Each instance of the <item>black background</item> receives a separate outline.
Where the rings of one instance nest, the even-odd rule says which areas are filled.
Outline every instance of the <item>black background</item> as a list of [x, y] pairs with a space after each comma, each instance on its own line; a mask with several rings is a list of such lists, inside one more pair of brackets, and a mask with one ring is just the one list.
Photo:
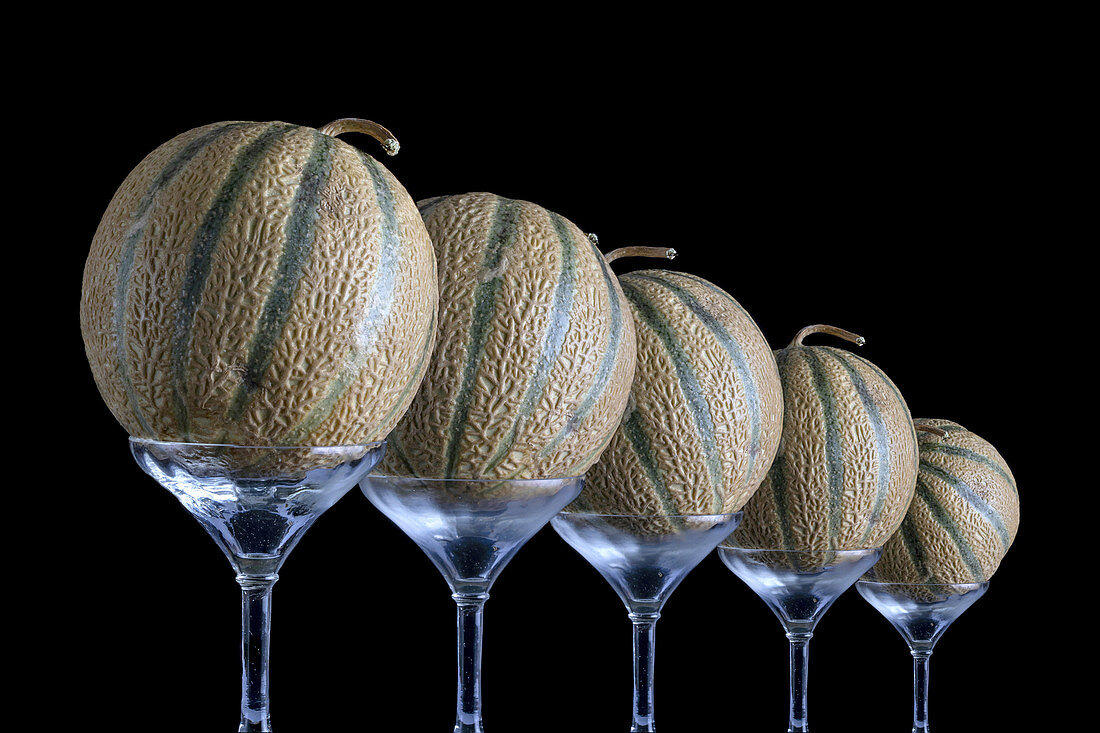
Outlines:
[[[937, 731], [1018, 730], [1021, 713], [1055, 709], [1036, 677], [1058, 686], [1064, 674], [1045, 639], [1062, 610], [1034, 585], [1050, 536], [1044, 497], [1055, 489], [1036, 450], [1036, 427], [1054, 419], [1034, 391], [1059, 378], [1036, 294], [1055, 290], [1049, 269], [1062, 243], [1050, 240], [1045, 144], [1038, 141], [1033, 112], [1041, 91], [1019, 92], [1025, 68], [991, 74], [980, 62], [829, 73], [805, 58], [793, 68], [760, 67], [735, 78], [660, 73], [628, 83], [613, 66], [560, 80], [534, 73], [474, 84], [441, 59], [434, 71], [405, 76], [379, 67], [284, 88], [264, 83], [217, 86], [208, 74], [174, 69], [156, 82], [115, 83], [120, 68], [73, 69], [64, 90], [83, 111], [78, 126], [60, 118], [51, 159], [79, 170], [79, 193], [50, 225], [65, 238], [67, 255], [50, 264], [58, 273], [56, 329], [50, 345], [63, 369], [67, 422], [84, 437], [71, 460], [44, 463], [45, 472], [64, 467], [58, 500], [40, 508], [32, 553], [36, 587], [18, 602], [35, 631], [32, 675], [64, 708], [43, 713], [126, 731], [230, 731], [238, 716], [239, 592], [226, 559], [171, 496], [137, 468], [86, 367], [77, 315], [82, 264], [99, 218], [123, 177], [153, 148], [191, 127], [222, 119], [278, 119], [317, 127], [337, 117], [366, 116], [390, 127], [403, 144], [397, 158], [386, 158], [368, 137], [345, 136], [388, 166], [415, 198], [479, 190], [535, 201], [599, 235], [604, 251], [632, 243], [676, 247], [682, 257], [668, 266], [701, 275], [726, 288], [752, 315], [775, 348], [808, 323], [832, 323], [868, 337], [861, 353], [886, 370], [905, 395], [914, 416], [952, 418], [993, 442], [1014, 469], [1023, 501], [1021, 532], [985, 596], [947, 632], [932, 661], [932, 717]], [[275, 590], [271, 663], [273, 716], [278, 731], [372, 730], [449, 731], [454, 707], [454, 611], [448, 588], [425, 556], [354, 489], [316, 523], [286, 562]], [[525, 546], [497, 582], [487, 607], [484, 676], [486, 725], [498, 733], [627, 730], [631, 692], [630, 629], [625, 610], [606, 583], [548, 528]], [[708, 557], [673, 595], [658, 626], [657, 717], [663, 731], [780, 730], [786, 717], [786, 641], [772, 613], [714, 557]], [[911, 657], [898, 634], [852, 590], [823, 619], [811, 647], [810, 719], [818, 733], [906, 730], [911, 716]], [[625, 259], [615, 269], [663, 265]]]

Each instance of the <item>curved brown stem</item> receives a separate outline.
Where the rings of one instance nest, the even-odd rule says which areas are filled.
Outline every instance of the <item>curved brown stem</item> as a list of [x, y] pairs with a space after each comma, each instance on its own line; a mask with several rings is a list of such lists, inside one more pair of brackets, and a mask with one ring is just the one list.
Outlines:
[[866, 341], [864, 337], [837, 327], [821, 324], [815, 324], [804, 328], [798, 332], [788, 347], [798, 346], [802, 346], [803, 339], [809, 335], [817, 333], [824, 333], [839, 337], [860, 346], [864, 345]]
[[606, 262], [610, 263], [615, 260], [624, 257], [645, 257], [675, 259], [678, 253], [675, 249], [669, 248], [638, 246], [629, 246], [616, 249], [605, 255]]
[[930, 433], [940, 437], [944, 437], [948, 434], [943, 430], [937, 427], [923, 424], [914, 424], [915, 430]]
[[342, 118], [331, 122], [319, 128], [319, 132], [335, 137], [348, 132], [357, 132], [369, 135], [380, 142], [387, 155], [394, 156], [399, 152], [400, 144], [393, 134], [386, 128], [372, 121], [358, 118]]

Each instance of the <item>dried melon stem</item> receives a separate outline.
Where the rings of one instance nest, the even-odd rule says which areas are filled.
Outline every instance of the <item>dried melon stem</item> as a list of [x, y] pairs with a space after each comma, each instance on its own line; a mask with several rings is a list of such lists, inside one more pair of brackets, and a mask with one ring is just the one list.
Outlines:
[[815, 324], [804, 328], [798, 332], [787, 348], [803, 345], [803, 339], [812, 334], [819, 333], [823, 333], [835, 336], [846, 340], [860, 346], [864, 345], [866, 341], [864, 337], [837, 327], [821, 324]]
[[678, 253], [675, 249], [671, 248], [636, 246], [629, 246], [616, 249], [605, 255], [605, 260], [608, 264], [617, 259], [624, 257], [640, 257], [663, 258], [671, 260], [675, 259]]
[[342, 118], [331, 122], [319, 128], [320, 132], [334, 137], [349, 132], [359, 132], [370, 136], [379, 141], [387, 155], [394, 156], [399, 152], [400, 144], [393, 134], [386, 128], [372, 121], [358, 118]]
[[930, 433], [944, 438], [947, 434], [946, 431], [934, 426], [919, 424], [914, 424], [915, 430]]

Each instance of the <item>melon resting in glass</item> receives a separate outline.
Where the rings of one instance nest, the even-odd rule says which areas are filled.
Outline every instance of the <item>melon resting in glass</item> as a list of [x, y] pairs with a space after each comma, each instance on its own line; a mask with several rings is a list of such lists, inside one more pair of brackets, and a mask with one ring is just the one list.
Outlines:
[[919, 436], [920, 460], [915, 497], [898, 532], [887, 541], [882, 559], [856, 584], [860, 594], [890, 622], [908, 644], [913, 658], [913, 732], [929, 731], [930, 657], [943, 632], [988, 591], [991, 578], [1017, 535], [1020, 519], [1018, 490], [1014, 476], [1000, 453], [987, 441], [948, 419], [919, 419], [914, 422]]
[[782, 624], [789, 641], [789, 685], [788, 732], [808, 731], [808, 645], [818, 624], [832, 603], [881, 557], [882, 546], [901, 523], [915, 490], [917, 440], [908, 406], [895, 384], [873, 363], [847, 350], [802, 343], [809, 335], [828, 334], [862, 346], [864, 337], [836, 327], [818, 324], [803, 328], [786, 348], [774, 352], [782, 389], [783, 411], [782, 440], [762, 485], [745, 504], [743, 524], [719, 550], [720, 559], [766, 603]]
[[140, 467], [171, 491], [225, 552], [237, 573], [243, 596], [241, 731], [270, 731], [267, 660], [272, 589], [283, 561], [310, 525], [376, 464], [384, 452], [381, 441], [407, 408], [422, 380], [435, 340], [438, 295], [434, 254], [424, 223], [407, 191], [376, 159], [336, 138], [347, 131], [374, 136], [392, 156], [399, 144], [387, 129], [367, 120], [342, 119], [316, 129], [279, 122], [220, 122], [186, 131], [150, 153], [123, 181], [99, 223], [85, 266], [80, 307], [81, 331], [94, 380], [108, 408], [131, 436], [131, 450]]

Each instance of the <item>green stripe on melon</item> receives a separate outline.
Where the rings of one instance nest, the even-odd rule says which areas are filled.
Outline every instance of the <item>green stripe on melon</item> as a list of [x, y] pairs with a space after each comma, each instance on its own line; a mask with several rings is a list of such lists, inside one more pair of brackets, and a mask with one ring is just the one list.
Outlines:
[[437, 349], [431, 358], [423, 384], [409, 410], [390, 437], [399, 448], [378, 467], [380, 472], [454, 478], [539, 478], [581, 474], [598, 458], [622, 416], [634, 367], [634, 335], [622, 292], [602, 256], [572, 222], [535, 204], [482, 193], [436, 197], [419, 204], [436, 251], [441, 292]]
[[[610, 338], [602, 356], [596, 376], [581, 402], [569, 417], [568, 421], [540, 451], [540, 456], [544, 457], [552, 452], [577, 429], [597, 405], [612, 378], [620, 352], [624, 334], [629, 335], [628, 330], [624, 322], [624, 304], [616, 289], [616, 280], [602, 254], [589, 237], [588, 245], [599, 264], [608, 303], [610, 304]], [[595, 447], [591, 455], [583, 457], [580, 463], [588, 466], [602, 453], [611, 437], [610, 431], [603, 443]]]
[[829, 551], [881, 546], [899, 527], [915, 491], [917, 460], [916, 439], [909, 410], [895, 385], [878, 367], [850, 352], [830, 347], [802, 345], [802, 338], [814, 332], [832, 333], [862, 344], [862, 338], [833, 327], [815, 326], [801, 331], [792, 344], [775, 355], [783, 387], [784, 416], [782, 444], [762, 487], [745, 506], [745, 518], [732, 539], [742, 546], [789, 551]]
[[907, 514], [895, 536], [904, 548], [919, 577], [928, 579], [928, 582], [937, 584], [941, 582], [929, 569], [928, 559], [920, 537], [912, 518]]
[[[172, 401], [178, 429], [183, 440], [190, 441], [189, 409], [187, 396], [190, 389], [190, 367], [191, 331], [212, 266], [214, 250], [220, 240], [223, 227], [233, 212], [242, 189], [253, 177], [272, 145], [295, 127], [283, 124], [272, 124], [256, 138], [248, 143], [239, 154], [206, 213], [190, 247], [190, 252], [183, 285], [176, 301], [174, 326], [171, 341]], [[231, 442], [219, 436], [215, 442]]]
[[674, 366], [681, 392], [686, 399], [686, 406], [695, 427], [695, 433], [702, 448], [703, 465], [715, 499], [709, 512], [720, 512], [724, 498], [720, 462], [715, 434], [715, 420], [696, 373], [696, 369], [677, 334], [656, 305], [648, 299], [646, 292], [632, 283], [630, 278], [624, 277], [621, 281], [626, 295], [634, 311], [637, 326], [639, 320], [643, 322], [650, 332], [657, 336]]
[[863, 538], [864, 542], [868, 540], [880, 518], [890, 484], [889, 437], [875, 401], [871, 394], [867, 384], [857, 369], [853, 368], [847, 359], [836, 352], [825, 352], [843, 366], [869, 417], [875, 433], [875, 442], [878, 464], [878, 492]]
[[[402, 241], [398, 219], [398, 201], [382, 167], [366, 153], [358, 151], [363, 164], [369, 172], [376, 200], [381, 213], [381, 234], [378, 249], [379, 268], [368, 297], [369, 309], [354, 342], [347, 352], [345, 360], [337, 377], [332, 381], [323, 398], [317, 402], [303, 420], [284, 436], [284, 443], [294, 444], [310, 433], [330, 415], [349, 387], [355, 383], [373, 353], [377, 353], [380, 338], [392, 313], [404, 250], [410, 245]], [[413, 390], [420, 384], [435, 338], [436, 313], [434, 309], [429, 315], [430, 321], [428, 330], [420, 341], [417, 360], [404, 386], [380, 421], [381, 425], [392, 426], [411, 402]]]
[[943, 469], [922, 459], [920, 466], [918, 479], [923, 477], [925, 480], [936, 479], [946, 484], [989, 524], [1001, 541], [1005, 551], [1011, 542], [1008, 530], [996, 509], [962, 479]]
[[1005, 466], [998, 463], [987, 456], [972, 450], [958, 446], [943, 444], [922, 442], [920, 448], [921, 452], [927, 454], [940, 454], [965, 459], [979, 464], [983, 467], [997, 474], [1018, 494], [1018, 490], [1014, 478]]
[[905, 523], [906, 532], [895, 535], [884, 546], [883, 556], [873, 569], [878, 580], [901, 583], [969, 583], [986, 581], [994, 574], [1015, 537], [1019, 527], [1019, 495], [1015, 480], [1003, 458], [991, 444], [956, 423], [944, 420], [915, 420], [919, 437], [920, 465], [916, 498], [910, 508]]
[[[653, 451], [653, 444], [642, 423], [635, 406], [624, 420], [620, 428], [621, 432], [628, 442], [658, 500], [659, 513], [670, 515], [680, 515], [685, 513], [670, 492], [659, 463]], [[598, 508], [605, 513], [612, 514], [647, 513], [636, 511], [635, 505], [613, 505], [606, 501], [598, 499], [602, 493], [598, 483], [604, 472], [599, 468], [592, 473], [596, 483], [588, 493], [582, 492], [581, 498], [590, 511]]]
[[143, 432], [150, 435], [153, 431], [139, 405], [126, 352], [125, 330], [127, 325], [129, 288], [134, 265], [136, 248], [144, 236], [149, 223], [148, 215], [155, 198], [186, 166], [200, 151], [227, 131], [238, 128], [247, 123], [221, 123], [191, 131], [195, 134], [172, 158], [160, 172], [131, 215], [135, 222], [126, 236], [125, 243], [117, 264], [118, 268], [113, 309], [113, 327], [119, 378], [125, 392], [129, 409]]
[[243, 377], [234, 396], [228, 412], [229, 419], [235, 421], [239, 419], [252, 395], [261, 387], [283, 334], [305, 268], [310, 261], [314, 234], [314, 223], [317, 218], [321, 192], [331, 171], [331, 155], [334, 139], [318, 132], [295, 193], [286, 227], [286, 240], [279, 260], [274, 282], [269, 290], [248, 351]]
[[[936, 493], [930, 489], [923, 476], [918, 475], [915, 496], [925, 507], [928, 513], [941, 531], [949, 538], [955, 552], [973, 579], [978, 582], [985, 580], [984, 573], [968, 537], [952, 513], [939, 499]], [[934, 553], [932, 548], [924, 546], [922, 554], [925, 558], [929, 558]], [[925, 537], [918, 534], [919, 541], [924, 544]], [[930, 562], [926, 559], [925, 564]]]
[[[513, 244], [517, 231], [517, 218], [520, 210], [515, 202], [502, 198], [495, 203], [492, 225], [487, 234], [484, 259], [481, 268], [482, 276], [476, 290], [467, 346], [467, 358], [463, 364], [461, 379], [455, 399], [453, 413], [446, 433], [444, 477], [454, 477], [463, 434], [466, 428], [485, 343], [494, 315], [496, 297], [504, 279], [498, 271], [505, 248]], [[482, 476], [487, 472], [480, 468], [477, 475]]]
[[611, 514], [705, 514], [735, 511], [745, 503], [761, 481], [778, 445], [782, 411], [779, 379], [771, 349], [753, 321], [735, 300], [716, 286], [696, 277], [671, 271], [647, 270], [625, 274], [620, 279], [634, 318], [638, 344], [638, 364], [625, 419], [598, 462], [586, 475], [586, 486], [580, 498], [586, 508]]
[[[570, 324], [570, 314], [577, 277], [576, 264], [576, 244], [564, 219], [551, 211], [551, 219], [561, 247], [561, 261], [558, 281], [555, 289], [549, 324], [544, 336], [542, 347], [528, 381], [527, 387], [511, 428], [486, 465], [484, 471], [493, 472], [513, 450], [527, 415], [531, 414], [545, 394], [553, 365], [559, 359]], [[541, 456], [546, 454], [545, 448], [539, 451]]]
[[[131, 434], [158, 439], [259, 445], [360, 443], [384, 437], [413, 397], [424, 350], [431, 347], [437, 298], [432, 247], [414, 203], [397, 181], [371, 157], [318, 130], [278, 123], [220, 123], [184, 133], [147, 156], [122, 184], [101, 220], [86, 264], [81, 305], [81, 326], [93, 375], [110, 410]], [[363, 129], [357, 120], [344, 129]]]
[[[672, 292], [715, 337], [728, 354], [735, 372], [745, 391], [745, 405], [749, 427], [749, 445], [747, 451], [748, 461], [746, 473], [752, 475], [761, 447], [762, 420], [760, 400], [752, 364], [736, 338], [717, 316], [710, 312], [690, 290], [663, 273], [650, 271], [635, 273], [631, 277], [657, 283]], [[724, 302], [733, 305], [751, 322], [747, 312], [732, 298], [712, 284], [699, 278], [691, 277], [690, 282], [704, 286], [709, 291], [723, 296]]]

